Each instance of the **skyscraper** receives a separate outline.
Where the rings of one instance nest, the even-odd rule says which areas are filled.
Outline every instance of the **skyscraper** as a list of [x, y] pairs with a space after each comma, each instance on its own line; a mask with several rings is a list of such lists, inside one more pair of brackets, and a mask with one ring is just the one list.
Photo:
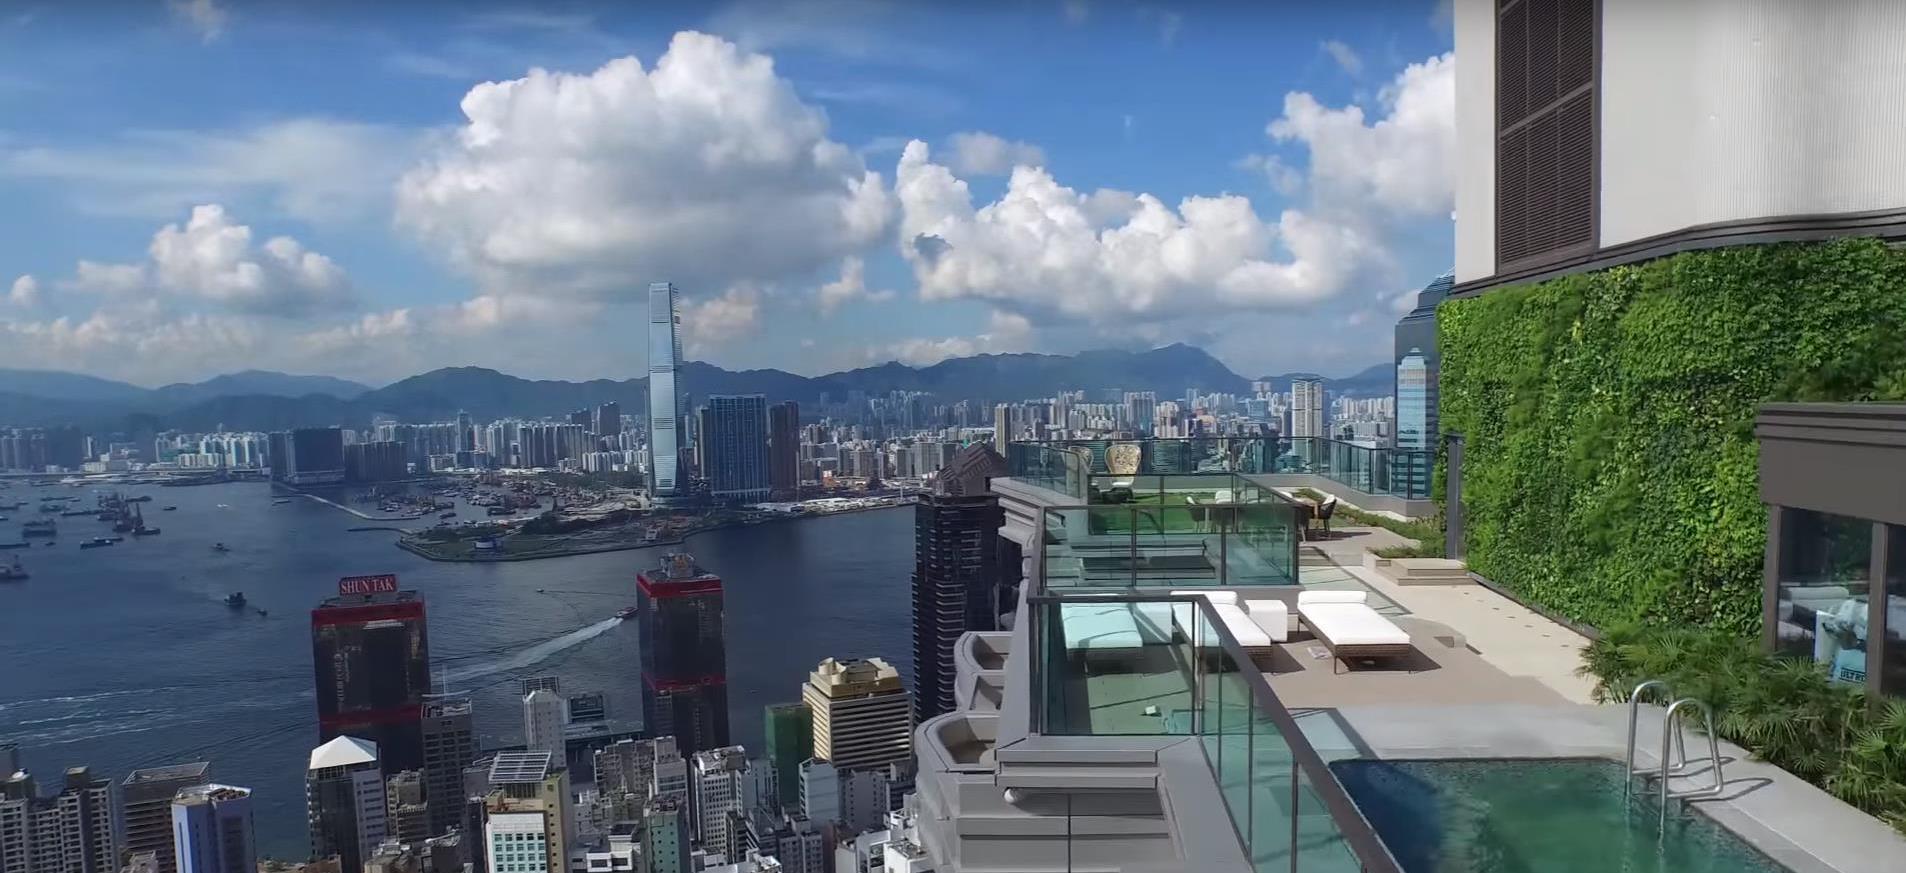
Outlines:
[[[1017, 547], [997, 535], [1005, 517], [989, 487], [990, 478], [1007, 475], [1005, 460], [987, 444], [974, 443], [957, 453], [936, 479], [933, 492], [921, 498], [915, 507], [915, 567], [912, 579], [916, 714], [921, 720], [950, 710], [954, 707], [954, 644], [964, 632], [996, 629], [999, 614], [1007, 608], [1002, 601], [1002, 576], [1018, 574]], [[1010, 565], [1002, 561], [1002, 547], [1014, 552]]]
[[252, 818], [251, 791], [246, 788], [214, 784], [201, 784], [180, 790], [169, 807], [171, 831], [175, 834], [178, 873], [256, 873], [257, 861]]
[[20, 770], [10, 775], [0, 796], [0, 869], [25, 873], [113, 873], [119, 869], [119, 853], [115, 838], [112, 781], [93, 777], [88, 767], [72, 767], [65, 770], [62, 790], [55, 797], [39, 798], [34, 780]]
[[652, 800], [645, 808], [641, 824], [642, 862], [640, 873], [693, 873], [690, 864], [691, 843], [686, 804], [673, 798]]
[[374, 743], [389, 774], [425, 766], [421, 722], [423, 700], [429, 691], [428, 656], [424, 600], [418, 592], [397, 590], [396, 576], [343, 577], [339, 582], [339, 595], [325, 600], [311, 614], [320, 742], [349, 734]]
[[553, 760], [560, 761], [564, 759], [564, 701], [559, 693], [545, 688], [540, 688], [527, 693], [522, 700], [526, 748], [531, 751], [548, 751]]
[[698, 843], [707, 848], [726, 846], [730, 839], [728, 812], [746, 809], [752, 783], [745, 750], [738, 745], [695, 752], [692, 765], [692, 824]]
[[804, 702], [772, 704], [764, 707], [765, 747], [775, 799], [782, 809], [791, 811], [800, 809], [800, 763], [813, 755], [812, 715]]
[[486, 813], [485, 840], [489, 869], [501, 873], [564, 873], [567, 869], [569, 798], [567, 773], [557, 759], [542, 751], [499, 752], [493, 761], [489, 777], [490, 792], [484, 799]]
[[[1429, 406], [1428, 370], [1425, 357], [1420, 350], [1412, 348], [1398, 366], [1396, 404], [1397, 425], [1395, 442], [1398, 449], [1420, 450], [1433, 448]], [[1395, 484], [1403, 493], [1428, 495], [1431, 464], [1427, 456], [1410, 456], [1396, 458], [1393, 473], [1401, 481]]]
[[662, 282], [649, 285], [649, 425], [651, 484], [651, 496], [661, 500], [678, 494], [679, 431], [682, 417], [680, 387], [677, 383], [677, 372], [682, 358], [679, 338], [676, 287], [669, 283]]
[[306, 777], [307, 816], [313, 856], [320, 858], [338, 856], [341, 870], [359, 870], [387, 835], [386, 782], [379, 763], [378, 746], [372, 741], [340, 735], [312, 751]]
[[1297, 376], [1292, 380], [1291, 433], [1292, 437], [1327, 437], [1325, 414], [1325, 393], [1322, 378], [1314, 376]]
[[814, 758], [827, 760], [840, 770], [872, 769], [909, 761], [912, 756], [912, 707], [897, 670], [880, 658], [845, 661], [826, 658], [811, 672], [803, 690], [803, 698], [813, 717]]
[[1436, 310], [1449, 294], [1454, 282], [1453, 273], [1445, 273], [1429, 283], [1417, 294], [1417, 306], [1398, 322], [1395, 329], [1395, 360], [1398, 366], [1397, 405], [1400, 420], [1403, 406], [1402, 365], [1411, 353], [1420, 353], [1423, 359], [1424, 374], [1424, 428], [1425, 442], [1422, 448], [1437, 448], [1438, 431], [1438, 381], [1440, 362], [1437, 341]]
[[474, 761], [476, 750], [473, 731], [472, 704], [468, 696], [444, 696], [429, 700], [424, 704], [421, 725], [424, 759], [425, 794], [429, 804], [431, 836], [440, 835], [459, 823], [464, 795], [462, 788], [463, 771]]
[[619, 403], [612, 401], [598, 405], [595, 410], [592, 431], [600, 437], [612, 436], [620, 433], [622, 429], [621, 416], [621, 408]]
[[726, 672], [723, 591], [720, 578], [701, 569], [688, 554], [671, 554], [656, 568], [639, 572], [637, 605], [641, 658], [643, 709], [650, 734], [675, 736], [684, 755], [729, 744], [728, 703]]
[[708, 482], [710, 495], [719, 500], [760, 501], [768, 498], [771, 486], [769, 462], [766, 401], [764, 394], [746, 395], [713, 395], [709, 397], [704, 427], [699, 445], [703, 446], [698, 458], [702, 465], [703, 478]]
[[770, 483], [773, 499], [791, 499], [799, 494], [799, 458], [800, 434], [798, 405], [793, 400], [771, 405], [768, 410], [769, 423]]
[[208, 761], [133, 770], [122, 781], [120, 794], [121, 810], [121, 828], [125, 853], [132, 855], [150, 851], [155, 857], [155, 873], [172, 873], [177, 870], [172, 806], [179, 792], [185, 788], [206, 784], [209, 765]]
[[1157, 402], [1155, 392], [1126, 392], [1123, 397], [1125, 415], [1132, 429], [1140, 435], [1151, 435], [1154, 430]]

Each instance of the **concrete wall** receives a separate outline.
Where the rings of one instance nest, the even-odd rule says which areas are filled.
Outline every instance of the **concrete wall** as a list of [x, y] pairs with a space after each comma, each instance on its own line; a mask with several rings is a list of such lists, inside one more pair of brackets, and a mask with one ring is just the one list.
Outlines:
[[1906, 4], [1891, 0], [1840, 0], [1824, 3], [1778, 0], [1602, 0], [1600, 246], [1607, 247], [1696, 225], [1777, 216], [1854, 212], [1906, 207], [1906, 163], [1898, 160], [1901, 105], [1906, 105]]
[[1455, 0], [1453, 8], [1455, 46], [1457, 161], [1455, 252], [1455, 279], [1459, 283], [1495, 274], [1495, 108], [1494, 91], [1496, 0]]

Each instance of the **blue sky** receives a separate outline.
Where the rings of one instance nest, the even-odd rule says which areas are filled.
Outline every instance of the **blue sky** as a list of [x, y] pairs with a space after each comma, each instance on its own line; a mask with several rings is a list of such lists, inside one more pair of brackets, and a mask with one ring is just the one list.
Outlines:
[[642, 369], [641, 288], [663, 278], [682, 286], [688, 353], [732, 368], [773, 367], [811, 374], [893, 360], [923, 364], [951, 354], [1198, 343], [1247, 376], [1301, 369], [1346, 373], [1387, 358], [1390, 328], [1412, 290], [1449, 266], [1453, 136], [1448, 25], [1434, 3], [1156, 5], [1095, 0], [1011, 5], [870, 3], [537, 5], [313, 4], [161, 1], [88, 4], [0, 3], [0, 367], [69, 368], [151, 385], [255, 366], [381, 382], [438, 366], [476, 364], [541, 378], [629, 377]]

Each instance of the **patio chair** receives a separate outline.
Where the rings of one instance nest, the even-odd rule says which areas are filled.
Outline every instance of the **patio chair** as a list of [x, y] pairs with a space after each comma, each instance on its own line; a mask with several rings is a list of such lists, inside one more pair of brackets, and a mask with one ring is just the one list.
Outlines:
[[1333, 495], [1325, 498], [1316, 508], [1311, 518], [1321, 523], [1323, 531], [1324, 538], [1328, 539], [1331, 533], [1330, 528], [1330, 521], [1339, 499]]

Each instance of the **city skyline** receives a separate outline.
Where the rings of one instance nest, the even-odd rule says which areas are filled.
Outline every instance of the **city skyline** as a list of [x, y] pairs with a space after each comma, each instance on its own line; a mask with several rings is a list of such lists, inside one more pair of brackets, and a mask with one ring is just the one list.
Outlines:
[[[0, 142], [0, 190], [20, 231], [0, 243], [0, 363], [166, 381], [205, 378], [207, 361], [179, 349], [215, 345], [230, 365], [381, 381], [439, 366], [474, 365], [561, 379], [640, 370], [642, 344], [620, 341], [640, 320], [640, 290], [652, 281], [676, 281], [697, 327], [683, 338], [686, 356], [738, 369], [772, 365], [810, 374], [893, 360], [916, 365], [963, 353], [1148, 347], [1167, 335], [1191, 336], [1245, 371], [1340, 370], [1375, 358], [1405, 290], [1448, 268], [1453, 130], [1451, 33], [1431, 0], [1368, 13], [1324, 11], [1293, 3], [1259, 9], [1125, 7], [1079, 2], [984, 10], [922, 9], [906, 17], [875, 3], [537, 12], [489, 5], [316, 13], [216, 0], [87, 14], [46, 7], [0, 26], [0, 48], [20, 63], [0, 77], [0, 106], [45, 122]], [[217, 93], [198, 103], [127, 101], [102, 83], [137, 77], [177, 93]], [[575, 136], [549, 139], [559, 93], [596, 94], [595, 108], [561, 121]], [[751, 110], [725, 117], [706, 112], [687, 82], [712, 82], [716, 98]], [[333, 65], [320, 84], [302, 64], [314, 32]], [[548, 159], [577, 170], [554, 185], [529, 183]], [[1027, 111], [1082, 94], [1074, 118]], [[1036, 74], [1038, 56], [1078, 70], [1061, 81]], [[1032, 256], [1063, 232], [1066, 265]], [[81, 99], [100, 113], [54, 112]], [[119, 69], [134, 59], [164, 59], [150, 69]]]

